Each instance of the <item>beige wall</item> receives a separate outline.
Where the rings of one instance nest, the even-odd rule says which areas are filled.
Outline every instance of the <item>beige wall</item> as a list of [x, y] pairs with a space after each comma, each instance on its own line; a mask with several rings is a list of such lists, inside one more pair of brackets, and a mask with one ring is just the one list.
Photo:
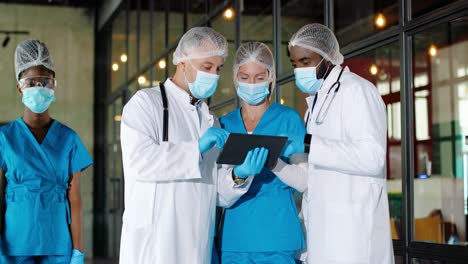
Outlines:
[[[25, 39], [36, 38], [45, 42], [49, 48], [56, 66], [56, 75], [58, 82], [58, 86], [56, 90], [57, 100], [51, 107], [51, 114], [56, 119], [77, 131], [91, 155], [93, 150], [93, 132], [94, 54], [94, 17], [93, 12], [80, 8], [48, 7], [44, 6], [0, 4], [0, 30], [21, 30], [29, 31], [30, 35], [12, 35], [10, 42], [6, 48], [0, 48], [0, 122], [8, 122], [17, 118], [22, 114], [24, 107], [15, 89], [14, 58], [14, 51], [17, 43]], [[84, 207], [84, 231], [85, 251], [89, 257], [92, 253], [92, 212], [93, 172], [92, 167], [83, 173], [81, 183]], [[0, 35], [0, 41], [3, 41], [4, 35]]]

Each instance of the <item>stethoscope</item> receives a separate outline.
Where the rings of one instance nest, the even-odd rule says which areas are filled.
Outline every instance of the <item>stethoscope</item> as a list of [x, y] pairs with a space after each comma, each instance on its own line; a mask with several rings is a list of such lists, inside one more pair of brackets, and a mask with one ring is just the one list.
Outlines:
[[[329, 89], [327, 93], [324, 101], [320, 108], [316, 118], [315, 123], [317, 125], [319, 125], [323, 124], [324, 120], [328, 113], [331, 104], [340, 88], [341, 83], [340, 80], [342, 74], [344, 70], [344, 66], [341, 70], [337, 79], [332, 85]], [[318, 94], [317, 94], [314, 99], [311, 111], [308, 112], [305, 125], [307, 129], [310, 114], [313, 112], [318, 98]], [[334, 89], [332, 96], [323, 113], [322, 115], [323, 107], [326, 103], [327, 102], [331, 92]]]

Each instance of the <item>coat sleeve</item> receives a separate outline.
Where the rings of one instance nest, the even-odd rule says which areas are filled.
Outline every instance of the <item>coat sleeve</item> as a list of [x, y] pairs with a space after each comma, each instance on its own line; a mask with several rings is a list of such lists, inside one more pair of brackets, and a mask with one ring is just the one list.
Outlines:
[[[304, 192], [307, 188], [307, 181], [308, 167], [306, 155], [305, 153], [297, 153], [289, 157], [289, 163], [284, 162], [282, 159], [278, 159], [278, 161], [275, 167], [272, 171], [282, 182], [300, 192]], [[287, 136], [293, 136], [297, 141], [297, 137], [302, 140], [306, 132], [304, 123], [299, 115], [294, 110], [288, 111], [286, 122]]]
[[344, 135], [342, 140], [334, 140], [312, 135], [310, 150], [309, 162], [318, 168], [323, 168], [347, 174], [374, 177], [383, 177], [386, 157], [386, 145], [387, 123], [385, 106], [375, 87], [371, 84], [363, 80], [359, 82], [355, 80], [356, 83], [350, 87], [345, 95], [341, 115], [343, 119], [338, 122], [343, 122]]
[[121, 141], [123, 161], [124, 167], [135, 180], [153, 182], [164, 182], [177, 181], [202, 178], [199, 165], [201, 158], [197, 140], [174, 143], [168, 142], [162, 142], [159, 135], [159, 127], [157, 115], [161, 115], [163, 113], [154, 110], [159, 102], [152, 102], [148, 94], [139, 91], [126, 105], [123, 111], [121, 123]]
[[218, 185], [217, 206], [228, 208], [235, 204], [241, 196], [245, 194], [248, 191], [253, 180], [253, 176], [249, 176], [244, 183], [240, 185], [236, 185], [232, 177], [233, 166], [221, 165], [218, 171]]
[[293, 163], [293, 158], [297, 156], [303, 156], [306, 154], [295, 154], [291, 157], [290, 162], [291, 164], [285, 163], [282, 159], [278, 159], [278, 163], [272, 171], [282, 182], [291, 187], [302, 193], [307, 189], [307, 185], [308, 165], [305, 158], [302, 162]]

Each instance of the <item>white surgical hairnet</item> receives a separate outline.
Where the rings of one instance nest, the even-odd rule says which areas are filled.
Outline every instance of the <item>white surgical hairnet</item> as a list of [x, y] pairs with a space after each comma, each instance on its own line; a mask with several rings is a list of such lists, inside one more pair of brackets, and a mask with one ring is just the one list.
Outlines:
[[291, 38], [288, 45], [289, 52], [293, 46], [297, 46], [311, 50], [322, 56], [326, 60], [330, 62], [335, 65], [339, 65], [342, 64], [344, 59], [342, 54], [340, 52], [339, 44], [333, 32], [327, 27], [321, 24], [316, 23], [310, 24], [304, 26], [295, 33]]
[[241, 45], [238, 49], [235, 55], [233, 67], [233, 74], [234, 82], [237, 87], [237, 77], [239, 69], [242, 65], [247, 63], [252, 62], [262, 65], [266, 70], [268, 74], [267, 82], [272, 84], [270, 88], [274, 89], [276, 80], [275, 63], [272, 52], [266, 44], [259, 42], [248, 42]]
[[37, 66], [42, 66], [50, 70], [55, 73], [55, 68], [51, 57], [48, 49], [44, 43], [38, 40], [26, 40], [19, 43], [15, 51], [15, 69], [16, 79], [19, 80], [19, 77], [22, 72], [32, 67]]
[[185, 33], [180, 40], [176, 49], [173, 55], [173, 64], [177, 65], [181, 62], [190, 60], [191, 59], [197, 59], [211, 57], [216, 56], [220, 56], [226, 59], [228, 52], [228, 46], [227, 41], [224, 36], [219, 33], [213, 29], [208, 27], [194, 27]]

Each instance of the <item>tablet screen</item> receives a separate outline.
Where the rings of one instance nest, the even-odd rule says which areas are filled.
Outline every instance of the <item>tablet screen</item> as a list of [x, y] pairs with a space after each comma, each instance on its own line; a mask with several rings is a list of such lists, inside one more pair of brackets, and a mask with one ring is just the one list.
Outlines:
[[274, 136], [254, 135], [244, 134], [230, 133], [228, 138], [218, 158], [217, 163], [222, 164], [238, 165], [243, 163], [248, 151], [257, 147], [266, 147], [269, 151], [268, 158], [265, 167], [271, 167], [275, 165], [287, 141], [287, 137]]

